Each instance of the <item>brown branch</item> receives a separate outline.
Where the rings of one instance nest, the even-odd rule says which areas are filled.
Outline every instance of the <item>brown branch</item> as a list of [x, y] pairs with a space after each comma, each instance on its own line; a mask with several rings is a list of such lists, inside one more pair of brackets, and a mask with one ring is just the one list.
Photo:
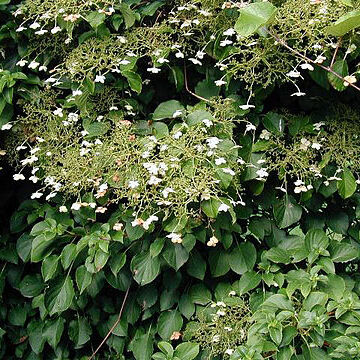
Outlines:
[[130, 284], [126, 291], [122, 304], [120, 309], [119, 314], [117, 319], [111, 328], [102, 341], [97, 348], [93, 353], [88, 360], [92, 360], [96, 354], [107, 340], [113, 331], [120, 321], [129, 292], [130, 288]]
[[184, 64], [184, 79], [186, 91], [190, 93], [193, 96], [197, 98], [206, 102], [210, 102], [209, 100], [200, 96], [196, 94], [190, 90], [189, 91], [187, 80], [187, 75], [186, 64]]
[[336, 48], [334, 52], [330, 66], [331, 70], [332, 69], [335, 62], [338, 51], [341, 45], [342, 39], [341, 37], [340, 37], [337, 44]]
[[348, 85], [354, 88], [359, 91], [360, 91], [360, 87], [359, 87], [352, 83], [346, 81], [343, 76], [340, 75], [336, 72], [330, 67], [329, 66], [325, 66], [316, 62], [313, 60], [302, 54], [298, 51], [290, 47], [284, 40], [280, 39], [277, 35], [272, 33], [269, 31], [267, 31], [269, 35], [273, 37], [277, 42], [296, 55], [304, 60], [317, 66], [323, 69], [328, 72], [332, 73], [335, 76], [343, 81], [348, 83]]

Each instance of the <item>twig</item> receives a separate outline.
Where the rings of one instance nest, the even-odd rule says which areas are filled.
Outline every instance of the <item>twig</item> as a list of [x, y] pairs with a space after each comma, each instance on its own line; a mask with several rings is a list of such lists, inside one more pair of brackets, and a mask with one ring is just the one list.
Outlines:
[[196, 94], [190, 90], [189, 91], [187, 80], [187, 75], [186, 64], [184, 64], [184, 77], [185, 87], [187, 91], [188, 92], [195, 97], [206, 102], [210, 102], [209, 100]]
[[92, 360], [96, 354], [107, 340], [115, 328], [118, 324], [120, 322], [122, 313], [127, 299], [130, 288], [130, 284], [126, 291], [122, 304], [120, 309], [119, 314], [117, 319], [111, 328], [102, 341], [94, 352], [88, 360]]
[[342, 41], [342, 38], [340, 37], [337, 44], [336, 48], [334, 52], [330, 66], [331, 70], [332, 69], [336, 59], [336, 56], [337, 54]]
[[280, 44], [299, 57], [310, 63], [311, 63], [331, 73], [335, 76], [343, 81], [348, 83], [348, 85], [354, 88], [359, 91], [360, 91], [360, 87], [359, 87], [352, 83], [348, 82], [340, 75], [331, 68], [332, 67], [325, 66], [316, 62], [313, 60], [302, 54], [298, 51], [290, 47], [285, 41], [281, 39], [276, 35], [270, 32], [270, 31], [266, 31]]

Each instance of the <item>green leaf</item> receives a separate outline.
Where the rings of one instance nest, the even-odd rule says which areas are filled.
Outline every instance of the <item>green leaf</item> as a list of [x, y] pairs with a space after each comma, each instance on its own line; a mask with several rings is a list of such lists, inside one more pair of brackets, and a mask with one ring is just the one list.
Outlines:
[[331, 35], [340, 37], [344, 35], [354, 29], [360, 26], [360, 10], [354, 10], [340, 17], [334, 24], [329, 26], [325, 28], [325, 32]]
[[199, 345], [194, 343], [189, 342], [185, 342], [183, 343], [178, 345], [175, 350], [174, 355], [174, 356], [179, 358], [182, 360], [191, 360], [195, 359], [198, 354], [200, 350]]
[[300, 220], [302, 213], [302, 207], [297, 204], [294, 199], [290, 196], [285, 196], [284, 198], [276, 203], [273, 210], [276, 222], [280, 229], [286, 228]]
[[312, 263], [316, 260], [318, 256], [326, 250], [329, 244], [329, 240], [326, 234], [323, 230], [319, 229], [312, 229], [307, 232], [307, 233], [305, 237], [305, 242], [306, 248], [309, 252], [308, 260], [311, 264]]
[[49, 282], [49, 287], [45, 293], [45, 306], [49, 312], [50, 316], [56, 313], [60, 313], [68, 309], [71, 305], [75, 294], [73, 286], [73, 282], [69, 276], [61, 276]]
[[204, 284], [196, 284], [191, 287], [189, 293], [190, 298], [193, 303], [203, 305], [207, 305], [212, 299], [211, 293], [206, 287]]
[[250, 241], [242, 243], [230, 253], [229, 260], [230, 268], [235, 272], [240, 275], [252, 270], [255, 264], [256, 260], [256, 250], [254, 245]]
[[198, 82], [195, 88], [195, 93], [200, 96], [206, 99], [210, 99], [211, 97], [218, 96], [220, 91], [220, 87], [216, 86], [216, 85], [212, 79], [208, 78], [206, 79]]
[[126, 29], [127, 29], [133, 26], [135, 22], [136, 19], [135, 14], [130, 8], [129, 5], [128, 5], [124, 3], [120, 3], [118, 6], [118, 7], [124, 18]]
[[210, 112], [203, 110], [197, 110], [193, 112], [192, 112], [188, 115], [186, 119], [186, 123], [190, 126], [192, 126], [203, 122], [203, 120], [209, 120], [213, 122], [214, 120], [213, 116]]
[[80, 347], [89, 341], [92, 333], [92, 329], [89, 323], [85, 317], [78, 317], [78, 319], [71, 321], [69, 327], [69, 335], [70, 339], [74, 342], [76, 347]]
[[266, 299], [262, 305], [263, 307], [267, 307], [277, 309], [285, 310], [294, 311], [293, 305], [291, 301], [284, 295], [280, 294], [275, 294]]
[[283, 133], [284, 129], [285, 121], [283, 116], [277, 113], [269, 112], [268, 112], [264, 117], [262, 121], [267, 130], [268, 130], [273, 133], [278, 135], [282, 133]]
[[133, 273], [133, 277], [138, 284], [142, 286], [147, 284], [151, 282], [159, 275], [160, 271], [160, 262], [158, 257], [152, 257], [149, 251], [144, 253], [140, 253], [134, 256], [131, 262], [131, 269]]
[[274, 18], [277, 10], [276, 7], [269, 2], [257, 2], [246, 6], [240, 10], [240, 15], [236, 23], [234, 28], [239, 35], [245, 37], [249, 36], [253, 34], [260, 28], [271, 22]]
[[170, 357], [172, 357], [174, 352], [172, 345], [167, 342], [163, 341], [160, 341], [157, 345], [160, 350], [165, 354]]
[[18, 239], [16, 243], [16, 249], [19, 256], [23, 262], [27, 262], [31, 259], [30, 258], [32, 243], [32, 237], [28, 235], [30, 234], [24, 233], [18, 238]]
[[341, 180], [337, 181], [337, 187], [339, 195], [344, 199], [345, 199], [353, 195], [356, 190], [357, 186], [355, 177], [349, 169], [345, 168], [341, 175]]
[[[330, 72], [328, 72], [328, 79], [333, 88], [339, 91], [343, 91], [348, 88], [344, 85], [344, 80], [342, 79]], [[347, 61], [343, 60], [339, 60], [334, 63], [333, 67], [333, 71], [339, 75], [343, 78], [349, 74]]]
[[204, 200], [201, 204], [201, 207], [203, 211], [208, 217], [212, 218], [216, 218], [218, 214], [218, 209], [221, 204], [221, 201], [217, 199], [213, 198], [210, 199], [205, 201]]
[[94, 12], [90, 12], [86, 17], [86, 21], [91, 25], [91, 27], [95, 29], [101, 24], [105, 21], [106, 15], [97, 11], [92, 11]]
[[77, 254], [76, 251], [76, 245], [74, 244], [67, 244], [62, 251], [61, 256], [60, 255], [62, 265], [65, 271], [68, 268], [75, 259]]
[[44, 288], [44, 284], [39, 274], [33, 274], [31, 275], [26, 275], [19, 285], [19, 287], [21, 294], [25, 297], [34, 297], [40, 294]]
[[59, 260], [59, 256], [55, 255], [51, 255], [49, 256], [43, 260], [42, 264], [41, 269], [42, 276], [45, 282], [53, 278], [53, 277], [56, 272], [58, 265]]
[[279, 327], [270, 327], [269, 329], [269, 333], [270, 337], [275, 344], [280, 345], [280, 344], [282, 340], [282, 328], [280, 324]]
[[181, 329], [183, 324], [183, 320], [181, 315], [179, 311], [175, 310], [170, 310], [172, 311], [167, 311], [160, 314], [158, 321], [158, 332], [161, 338], [165, 340], [169, 340], [171, 336], [175, 331], [179, 332]]
[[249, 271], [242, 275], [239, 281], [236, 282], [235, 287], [237, 289], [240, 296], [244, 294], [257, 287], [261, 281], [261, 276], [260, 274], [255, 272], [256, 271]]
[[331, 254], [331, 259], [335, 262], [346, 262], [357, 259], [359, 256], [359, 249], [356, 247], [350, 244], [346, 243], [339, 243], [334, 246], [330, 252]]
[[176, 89], [177, 92], [181, 91], [183, 89], [184, 85], [184, 76], [183, 72], [181, 68], [177, 66], [172, 66], [170, 68], [172, 76]]
[[127, 80], [131, 89], [137, 93], [140, 94], [142, 90], [142, 80], [141, 76], [137, 73], [133, 71], [128, 70], [126, 71], [122, 71], [121, 73]]
[[75, 277], [77, 286], [80, 292], [81, 295], [87, 287], [91, 284], [92, 278], [92, 274], [87, 271], [85, 265], [80, 265], [76, 270]]
[[208, 261], [210, 266], [211, 274], [215, 277], [217, 277], [225, 275], [230, 269], [229, 261], [229, 257], [227, 253], [226, 252], [222, 250], [218, 250], [214, 249], [214, 250], [210, 252]]
[[175, 100], [170, 100], [160, 104], [155, 110], [153, 114], [153, 121], [157, 121], [165, 119], [172, 119], [174, 114], [178, 111], [181, 111], [183, 115], [184, 113], [185, 115], [185, 109], [181, 103], [179, 101]]
[[192, 317], [195, 312], [195, 305], [191, 300], [189, 295], [187, 294], [183, 294], [180, 299], [179, 304], [179, 309], [182, 315], [186, 317], [188, 320]]
[[150, 332], [147, 333], [136, 338], [133, 343], [132, 350], [133, 353], [136, 360], [150, 360], [153, 353], [153, 340], [150, 334]]
[[321, 283], [321, 290], [326, 293], [329, 297], [337, 301], [338, 301], [343, 297], [345, 289], [345, 282], [343, 278], [337, 275], [333, 274], [328, 274], [326, 281], [327, 282]]
[[59, 317], [58, 319], [51, 321], [47, 322], [42, 334], [43, 336], [53, 349], [55, 349], [59, 343], [63, 332], [64, 328], [65, 319]]
[[165, 249], [162, 254], [167, 263], [176, 271], [178, 271], [187, 261], [189, 257], [189, 254], [182, 244], [178, 244], [168, 243]]
[[197, 250], [194, 250], [191, 254], [186, 266], [187, 273], [191, 276], [200, 280], [204, 280], [206, 270], [206, 266], [207, 266], [205, 261], [201, 255]]
[[290, 255], [289, 255], [288, 251], [285, 250], [278, 247], [274, 247], [272, 248], [266, 252], [266, 258], [271, 261], [277, 263], [289, 264], [291, 261]]

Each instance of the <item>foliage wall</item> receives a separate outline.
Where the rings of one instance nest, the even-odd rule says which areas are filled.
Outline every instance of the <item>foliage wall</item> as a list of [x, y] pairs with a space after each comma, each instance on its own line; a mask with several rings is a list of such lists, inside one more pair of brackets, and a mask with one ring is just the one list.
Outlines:
[[19, 359], [220, 360], [311, 360], [360, 358], [360, 277], [358, 273], [360, 254], [360, 87], [360, 0], [274, 0], [268, 1], [166, 0], [0, 0], [0, 159], [2, 163], [0, 198], [0, 359]]

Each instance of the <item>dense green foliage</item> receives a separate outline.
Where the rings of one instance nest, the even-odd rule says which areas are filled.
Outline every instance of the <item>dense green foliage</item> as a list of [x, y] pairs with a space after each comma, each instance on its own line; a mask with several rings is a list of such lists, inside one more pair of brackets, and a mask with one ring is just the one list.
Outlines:
[[175, 0], [92, 0], [0, 0], [0, 124], [1, 130], [0, 253], [0, 359], [83, 360], [87, 359], [132, 360], [291, 360], [360, 359], [360, 277], [358, 273], [360, 254], [360, 87], [360, 0], [275, 0], [271, 1]]

